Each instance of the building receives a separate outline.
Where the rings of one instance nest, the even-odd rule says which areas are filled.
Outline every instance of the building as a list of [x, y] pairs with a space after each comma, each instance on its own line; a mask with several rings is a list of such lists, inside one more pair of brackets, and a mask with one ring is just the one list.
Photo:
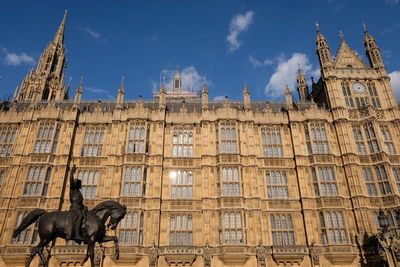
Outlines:
[[[65, 210], [69, 208], [67, 166], [77, 165], [77, 176], [83, 180], [82, 192], [89, 208], [105, 200], [112, 199], [127, 205], [129, 212], [115, 234], [120, 238], [121, 256], [118, 261], [113, 257], [114, 247], [109, 243], [104, 250], [98, 249], [97, 265], [154, 267], [179, 266], [209, 267], [242, 266], [251, 267], [284, 266], [358, 266], [367, 252], [362, 248], [364, 235], [379, 232], [378, 213], [380, 209], [388, 215], [389, 231], [396, 234], [400, 222], [396, 215], [400, 199], [400, 113], [380, 51], [374, 38], [366, 29], [364, 42], [369, 62], [364, 62], [348, 45], [343, 37], [337, 55], [332, 58], [326, 37], [317, 29], [316, 47], [321, 69], [321, 77], [309, 91], [305, 76], [299, 69], [297, 81], [300, 101], [293, 101], [290, 88], [281, 88], [286, 98], [283, 102], [251, 101], [249, 87], [243, 89], [243, 102], [222, 101], [218, 102], [209, 101], [206, 82], [198, 96], [182, 91], [179, 71], [174, 77], [172, 91], [167, 91], [164, 83], [153, 100], [124, 101], [124, 83], [119, 88], [116, 102], [82, 101], [82, 84], [77, 88], [73, 99], [68, 98], [69, 85], [64, 85], [65, 53], [63, 45], [66, 14], [52, 42], [44, 50], [36, 69], [32, 69], [15, 92], [13, 101], [1, 103], [0, 124], [0, 266], [22, 266], [32, 245], [38, 241], [35, 224], [12, 240], [12, 232], [27, 212], [38, 207], [48, 210]], [[51, 266], [75, 266], [81, 264], [86, 248], [57, 239], [52, 250]], [[397, 252], [391, 249], [386, 255], [392, 267]], [[37, 266], [39, 261], [37, 257], [31, 266]]]

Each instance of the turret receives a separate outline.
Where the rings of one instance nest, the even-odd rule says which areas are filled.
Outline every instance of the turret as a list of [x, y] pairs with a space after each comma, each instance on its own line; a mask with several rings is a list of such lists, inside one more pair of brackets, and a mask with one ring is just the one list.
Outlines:
[[161, 88], [159, 96], [159, 108], [161, 109], [165, 109], [166, 105], [166, 93], [167, 95], [166, 89], [165, 78], [163, 78], [163, 82]]
[[177, 70], [174, 75], [172, 81], [172, 91], [177, 92], [181, 91], [182, 83], [181, 79], [181, 75], [178, 68], [177, 69]]
[[368, 32], [367, 27], [363, 23], [365, 36], [364, 39], [364, 45], [366, 50], [366, 54], [369, 60], [371, 67], [377, 69], [381, 69], [385, 71], [386, 73], [386, 71], [383, 60], [382, 59], [380, 50], [373, 36]]
[[306, 83], [306, 79], [299, 66], [297, 77], [297, 90], [299, 95], [299, 99], [302, 101], [304, 101], [308, 100], [309, 95], [307, 81]]
[[320, 32], [319, 25], [320, 24], [316, 23], [317, 28], [316, 47], [317, 54], [319, 59], [321, 68], [324, 68], [332, 66], [332, 60], [329, 47], [326, 39], [324, 35]]
[[246, 83], [243, 90], [243, 94], [244, 108], [246, 109], [250, 109], [250, 92], [248, 86], [247, 88], [247, 84]]
[[201, 92], [201, 105], [202, 109], [208, 109], [208, 91], [205, 78], [204, 77], [203, 84]]
[[117, 108], [121, 108], [122, 105], [124, 100], [124, 77], [122, 77], [121, 85], [120, 86], [118, 90], [117, 101]]
[[287, 84], [286, 85], [284, 92], [286, 105], [287, 109], [292, 109], [293, 107], [293, 101], [291, 92]]
[[83, 92], [83, 85], [82, 87], [83, 82], [82, 81], [83, 79], [82, 76], [78, 87], [75, 94], [74, 101], [74, 108], [77, 108], [81, 101], [81, 97]]

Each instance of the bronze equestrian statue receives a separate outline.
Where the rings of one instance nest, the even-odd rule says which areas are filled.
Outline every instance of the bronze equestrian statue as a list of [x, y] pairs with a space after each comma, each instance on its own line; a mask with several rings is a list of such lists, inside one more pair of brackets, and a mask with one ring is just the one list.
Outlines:
[[40, 239], [39, 244], [32, 248], [30, 255], [26, 262], [26, 267], [28, 267], [37, 253], [41, 259], [43, 267], [48, 267], [48, 261], [43, 254], [43, 248], [58, 237], [68, 240], [72, 239], [87, 244], [87, 254], [84, 263], [89, 257], [91, 261], [91, 267], [94, 267], [94, 247], [96, 242], [100, 243], [114, 241], [116, 248], [115, 255], [118, 260], [119, 255], [118, 240], [116, 236], [106, 236], [106, 223], [109, 218], [108, 227], [115, 231], [118, 224], [124, 217], [126, 213], [126, 207], [114, 201], [106, 201], [99, 204], [94, 209], [87, 212], [85, 217], [85, 209], [82, 196], [79, 190], [81, 185], [81, 181], [72, 177], [75, 167], [70, 178], [70, 187], [72, 192], [70, 192], [71, 202], [71, 207], [69, 211], [58, 211], [48, 212], [42, 209], [36, 209], [27, 214], [18, 227], [14, 230], [13, 237], [16, 237], [25, 229], [38, 220], [38, 231]]

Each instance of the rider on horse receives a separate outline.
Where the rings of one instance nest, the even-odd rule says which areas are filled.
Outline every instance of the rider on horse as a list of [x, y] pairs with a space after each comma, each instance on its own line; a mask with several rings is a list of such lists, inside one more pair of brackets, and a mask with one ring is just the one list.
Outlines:
[[71, 221], [72, 223], [68, 226], [67, 233], [67, 239], [72, 239], [79, 242], [85, 240], [81, 233], [82, 223], [87, 211], [87, 207], [83, 206], [83, 197], [81, 191], [80, 192], [81, 186], [81, 180], [72, 178], [76, 169], [75, 165], [71, 171], [70, 180], [70, 197], [71, 207], [70, 205]]

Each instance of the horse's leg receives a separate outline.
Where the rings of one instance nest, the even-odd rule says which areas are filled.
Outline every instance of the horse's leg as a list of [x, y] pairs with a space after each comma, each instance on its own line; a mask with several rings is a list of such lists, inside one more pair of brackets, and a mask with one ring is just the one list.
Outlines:
[[88, 240], [88, 248], [87, 248], [88, 250], [91, 263], [91, 267], [95, 267], [94, 260], [94, 251], [95, 241], [94, 243], [91, 239], [89, 242]]
[[47, 267], [48, 265], [48, 260], [43, 254], [43, 250], [47, 245], [50, 241], [51, 240], [44, 239], [43, 241], [42, 239], [37, 247], [39, 256], [41, 259], [43, 267]]
[[119, 249], [118, 238], [115, 236], [110, 236], [104, 235], [106, 236], [103, 236], [101, 240], [97, 242], [102, 243], [107, 242], [114, 241], [115, 247], [115, 256], [118, 261], [119, 257]]
[[38, 245], [34, 247], [31, 249], [31, 253], [29, 257], [26, 262], [25, 266], [28, 267], [29, 267], [31, 262], [36, 254], [38, 254], [42, 261], [43, 266], [45, 267], [47, 266], [47, 262], [43, 254], [42, 255], [42, 251], [44, 247], [48, 243], [47, 240], [43, 240], [41, 239]]
[[36, 254], [38, 254], [38, 252], [37, 247], [39, 246], [36, 246], [32, 248], [31, 251], [30, 255], [28, 259], [26, 261], [25, 267], [29, 267], [31, 262]]

